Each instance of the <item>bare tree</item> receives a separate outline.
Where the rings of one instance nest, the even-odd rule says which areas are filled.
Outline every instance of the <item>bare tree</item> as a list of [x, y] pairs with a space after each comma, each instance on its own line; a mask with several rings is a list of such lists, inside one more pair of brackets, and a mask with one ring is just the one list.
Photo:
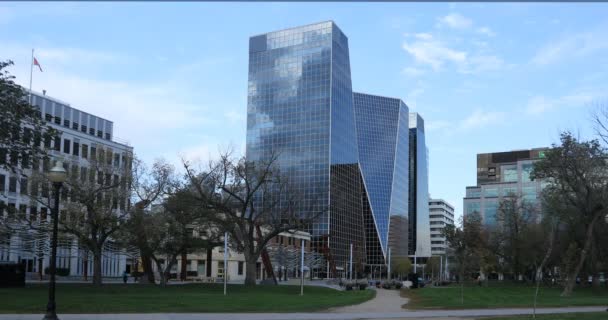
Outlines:
[[200, 205], [212, 209], [215, 213], [213, 220], [229, 233], [238, 251], [244, 254], [246, 262], [246, 275], [245, 284], [251, 286], [256, 284], [256, 263], [269, 241], [280, 233], [291, 230], [307, 229], [311, 223], [322, 212], [312, 212], [307, 206], [302, 194], [296, 192], [286, 179], [279, 171], [276, 156], [271, 157], [268, 161], [260, 162], [250, 162], [243, 158], [235, 160], [228, 151], [219, 155], [219, 160], [211, 162], [207, 171], [197, 170], [188, 161], [183, 161], [187, 177], [193, 188]]
[[[61, 192], [62, 208], [59, 214], [59, 232], [75, 238], [81, 247], [93, 255], [93, 285], [102, 285], [102, 263], [104, 246], [127, 219], [130, 194], [130, 158], [121, 166], [114, 162], [111, 151], [99, 147], [96, 152], [92, 151], [87, 166], [79, 167], [77, 163], [64, 162], [68, 175]], [[35, 208], [39, 203], [42, 207], [41, 215], [32, 214], [28, 217], [23, 217], [31, 229], [37, 229], [48, 228], [46, 222], [46, 212], [52, 213], [52, 198], [50, 188], [50, 182], [46, 175], [47, 169], [42, 172], [35, 171], [31, 176], [31, 183], [28, 196]], [[49, 167], [51, 162], [47, 159], [42, 167]]]

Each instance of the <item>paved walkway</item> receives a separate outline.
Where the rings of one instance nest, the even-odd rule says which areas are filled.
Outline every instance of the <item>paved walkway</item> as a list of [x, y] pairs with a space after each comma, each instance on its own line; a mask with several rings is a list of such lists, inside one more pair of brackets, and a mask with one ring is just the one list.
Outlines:
[[386, 313], [403, 312], [402, 306], [408, 302], [408, 299], [400, 296], [399, 290], [393, 290], [377, 289], [375, 298], [361, 304], [343, 307], [331, 308], [328, 312], [337, 313]]
[[[531, 314], [532, 309], [499, 309], [455, 310], [437, 310], [389, 312], [359, 313], [286, 313], [281, 314], [275, 313], [251, 313], [223, 314], [217, 313], [181, 314], [60, 314], [59, 318], [63, 320], [349, 320], [372, 319], [411, 319], [434, 318], [434, 320], [444, 319], [455, 320], [461, 318], [466, 318], [488, 316], [517, 315]], [[591, 312], [606, 312], [606, 307], [573, 307], [571, 308], [545, 308], [537, 310], [537, 314]], [[30, 314], [26, 315], [10, 314], [0, 315], [0, 320], [42, 320], [43, 314]]]

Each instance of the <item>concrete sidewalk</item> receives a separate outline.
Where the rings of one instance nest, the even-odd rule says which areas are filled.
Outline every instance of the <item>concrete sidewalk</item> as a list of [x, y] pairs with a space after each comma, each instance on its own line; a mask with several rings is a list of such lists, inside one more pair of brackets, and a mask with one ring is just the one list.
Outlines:
[[[113, 320], [117, 319], [124, 320], [341, 320], [364, 319], [400, 319], [433, 318], [447, 318], [452, 319], [491, 316], [520, 315], [531, 314], [532, 308], [519, 308], [517, 309], [484, 309], [462, 310], [436, 310], [392, 312], [356, 313], [329, 313], [325, 312], [313, 313], [205, 313], [193, 314], [189, 313], [145, 314], [59, 314], [59, 318], [63, 320]], [[607, 317], [606, 307], [570, 307], [566, 308], [544, 308], [536, 310], [538, 314], [593, 312], [606, 312]], [[28, 314], [24, 315], [14, 314], [1, 314], [0, 320], [42, 320], [43, 314]]]

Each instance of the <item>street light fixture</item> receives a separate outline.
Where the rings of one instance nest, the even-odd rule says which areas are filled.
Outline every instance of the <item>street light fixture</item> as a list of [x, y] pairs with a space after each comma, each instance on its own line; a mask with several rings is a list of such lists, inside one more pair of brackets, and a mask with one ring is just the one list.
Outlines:
[[54, 208], [51, 216], [53, 225], [52, 233], [51, 252], [49, 269], [50, 275], [48, 299], [46, 314], [43, 319], [46, 320], [59, 320], [56, 313], [55, 292], [56, 260], [57, 250], [58, 225], [59, 213], [59, 206], [60, 190], [67, 177], [67, 173], [61, 161], [57, 161], [54, 167], [50, 169], [47, 175], [49, 180], [53, 183], [55, 194]]

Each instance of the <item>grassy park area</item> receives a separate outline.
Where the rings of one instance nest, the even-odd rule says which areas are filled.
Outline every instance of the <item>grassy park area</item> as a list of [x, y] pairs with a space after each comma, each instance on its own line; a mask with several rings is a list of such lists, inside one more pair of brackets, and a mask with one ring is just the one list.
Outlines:
[[[407, 309], [459, 309], [492, 308], [532, 307], [535, 288], [531, 286], [503, 286], [488, 287], [468, 286], [464, 288], [464, 304], [461, 303], [461, 292], [459, 286], [433, 287], [403, 291], [403, 295], [410, 298]], [[595, 306], [600, 305], [608, 305], [608, 289], [576, 288], [571, 297], [560, 297], [561, 288], [540, 287], [537, 307]], [[603, 315], [608, 319], [608, 313]]]
[[[339, 291], [328, 288], [310, 286], [304, 288], [304, 296], [300, 296], [300, 287], [283, 285], [279, 286], [259, 286], [251, 288], [240, 285], [228, 285], [228, 296], [223, 296], [223, 286], [212, 284], [171, 285], [164, 288], [152, 285], [131, 285], [113, 284], [100, 287], [78, 284], [58, 284], [57, 289], [57, 313], [108, 313], [205, 312], [298, 312], [322, 310], [331, 307], [357, 304], [373, 298], [375, 294], [374, 290]], [[28, 285], [24, 288], [0, 288], [0, 313], [43, 313], [47, 302], [48, 287], [44, 285]]]
[[[582, 313], [560, 314], [555, 314], [537, 315], [536, 318], [538, 320], [604, 320], [608, 318], [608, 312], [599, 312], [595, 313]], [[524, 316], [513, 316], [503, 317], [481, 318], [477, 320], [527, 320], [532, 319], [532, 315], [526, 315]]]

